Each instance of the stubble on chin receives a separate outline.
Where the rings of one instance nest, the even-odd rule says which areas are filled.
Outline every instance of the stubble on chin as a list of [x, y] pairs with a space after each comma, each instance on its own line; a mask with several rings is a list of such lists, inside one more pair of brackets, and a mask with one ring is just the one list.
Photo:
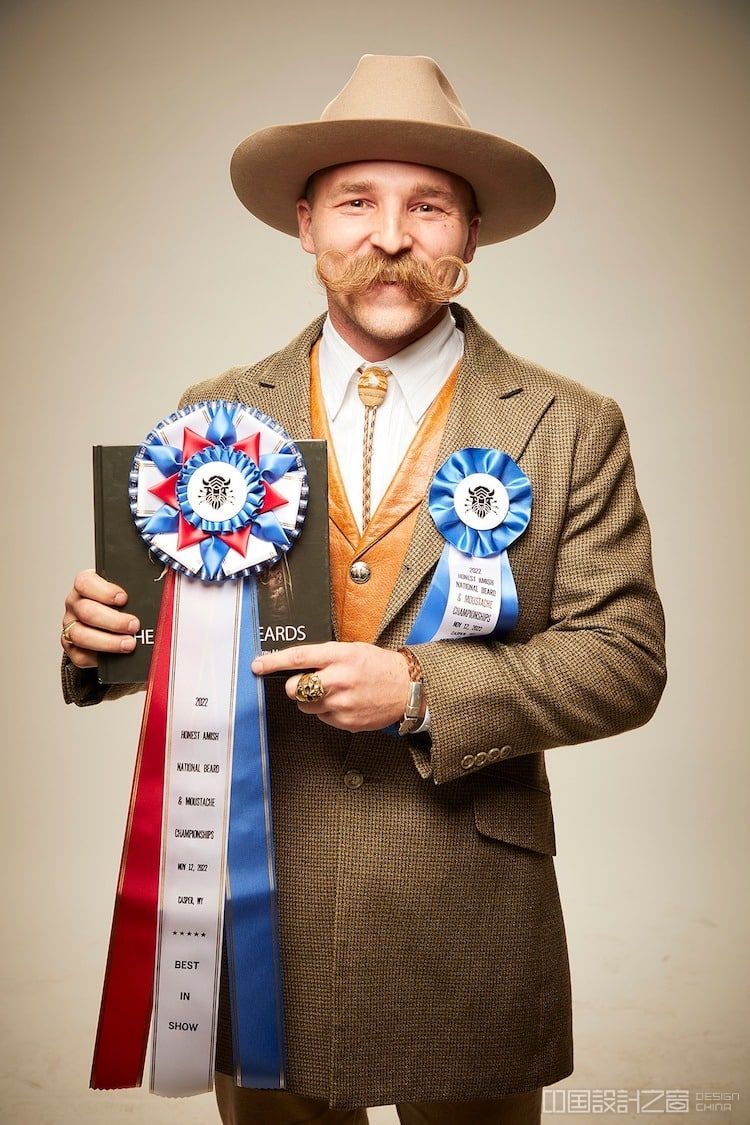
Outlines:
[[441, 307], [427, 302], [411, 302], [406, 306], [391, 307], [381, 306], [351, 297], [340, 310], [341, 314], [360, 332], [375, 340], [383, 341], [398, 340], [417, 332], [433, 318]]

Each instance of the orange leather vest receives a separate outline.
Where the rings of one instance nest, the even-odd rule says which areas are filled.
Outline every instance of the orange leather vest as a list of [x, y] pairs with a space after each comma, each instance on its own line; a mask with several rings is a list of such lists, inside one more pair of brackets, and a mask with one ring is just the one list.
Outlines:
[[[395, 475], [366, 528], [360, 533], [349, 504], [334, 450], [320, 383], [317, 340], [311, 352], [310, 412], [312, 437], [328, 441], [329, 503], [329, 539], [333, 607], [340, 641], [374, 641], [392, 590], [404, 561], [413, 532], [420, 504], [427, 492], [436, 467], [435, 462], [445, 426], [460, 366], [460, 360], [427, 412]], [[370, 567], [370, 579], [365, 583], [355, 583], [349, 569], [359, 559]]]

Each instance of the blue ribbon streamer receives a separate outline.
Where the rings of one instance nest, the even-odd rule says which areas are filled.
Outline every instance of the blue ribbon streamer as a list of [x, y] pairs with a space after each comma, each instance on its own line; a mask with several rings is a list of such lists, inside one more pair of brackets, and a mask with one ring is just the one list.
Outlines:
[[256, 577], [243, 578], [228, 843], [228, 883], [225, 925], [229, 973], [235, 1071], [240, 1086], [276, 1089], [286, 1087], [286, 1065], [277, 896], [271, 808], [270, 777], [264, 689], [262, 679], [251, 672], [251, 660], [260, 653], [260, 629]]
[[406, 640], [406, 644], [417, 644], [429, 642], [434, 636], [442, 620], [447, 603], [450, 589], [450, 580], [448, 560], [449, 556], [449, 547], [447, 543], [440, 557], [424, 602], [417, 618]]

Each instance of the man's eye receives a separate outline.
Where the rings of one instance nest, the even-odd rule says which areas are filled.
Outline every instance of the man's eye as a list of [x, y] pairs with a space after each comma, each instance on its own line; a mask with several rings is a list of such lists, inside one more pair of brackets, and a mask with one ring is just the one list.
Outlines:
[[365, 201], [362, 199], [354, 199], [352, 200], [346, 201], [346, 205], [360, 209], [365, 206]]
[[427, 203], [421, 203], [417, 205], [417, 210], [423, 213], [428, 213], [436, 210], [436, 207], [434, 205]]

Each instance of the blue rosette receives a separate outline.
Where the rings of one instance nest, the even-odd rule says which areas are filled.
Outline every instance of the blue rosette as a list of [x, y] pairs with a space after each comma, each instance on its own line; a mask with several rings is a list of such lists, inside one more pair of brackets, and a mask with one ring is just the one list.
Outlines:
[[509, 454], [497, 449], [469, 447], [454, 453], [441, 465], [434, 478], [428, 494], [429, 512], [446, 543], [421, 610], [407, 640], [411, 645], [437, 639], [461, 639], [484, 636], [502, 636], [516, 625], [519, 610], [517, 593], [507, 550], [527, 528], [531, 517], [532, 489], [529, 479]]

